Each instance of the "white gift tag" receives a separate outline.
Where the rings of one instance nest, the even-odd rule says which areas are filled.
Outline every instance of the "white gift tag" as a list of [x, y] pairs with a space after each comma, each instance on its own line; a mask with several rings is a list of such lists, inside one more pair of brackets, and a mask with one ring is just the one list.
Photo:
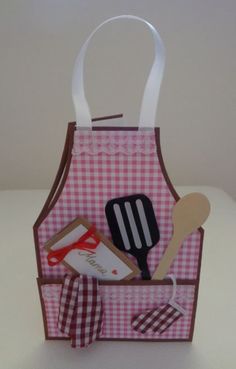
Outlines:
[[[141, 272], [134, 263], [120, 251], [103, 235], [97, 231], [94, 232], [95, 237], [98, 239], [98, 243], [95, 249], [91, 250], [81, 247], [70, 249], [70, 246], [75, 243], [93, 226], [84, 219], [80, 218], [74, 221], [48, 241], [45, 245], [46, 250], [49, 252], [48, 256], [48, 260], [53, 259], [53, 251], [68, 248], [62, 260], [56, 262], [56, 263], [61, 262], [68, 268], [77, 273], [96, 277], [97, 279], [104, 280], [115, 280], [130, 279], [139, 274]], [[87, 241], [92, 243], [95, 242], [92, 238], [87, 240]]]

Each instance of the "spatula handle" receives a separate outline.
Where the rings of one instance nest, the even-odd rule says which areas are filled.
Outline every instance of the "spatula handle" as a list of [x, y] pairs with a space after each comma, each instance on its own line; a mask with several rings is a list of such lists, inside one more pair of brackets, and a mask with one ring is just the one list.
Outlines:
[[138, 265], [141, 271], [141, 275], [143, 280], [150, 280], [151, 278], [147, 262], [147, 254], [145, 255], [141, 255], [143, 256], [137, 257], [137, 259]]

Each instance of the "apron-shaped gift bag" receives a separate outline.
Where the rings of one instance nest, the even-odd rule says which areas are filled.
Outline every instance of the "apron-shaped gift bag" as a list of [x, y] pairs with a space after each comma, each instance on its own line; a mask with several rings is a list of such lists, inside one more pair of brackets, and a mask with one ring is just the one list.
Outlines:
[[[155, 128], [155, 116], [164, 67], [164, 49], [162, 41], [156, 29], [143, 19], [133, 16], [119, 16], [106, 21], [95, 30], [84, 44], [76, 60], [73, 76], [72, 91], [76, 115], [76, 123], [69, 123], [64, 150], [56, 178], [47, 200], [34, 226], [35, 243], [38, 269], [38, 282], [44, 322], [45, 334], [46, 339], [70, 339], [58, 329], [58, 318], [63, 279], [69, 270], [62, 264], [49, 266], [44, 244], [77, 217], [84, 217], [108, 238], [112, 239], [106, 218], [105, 207], [109, 200], [135, 194], [144, 194], [151, 200], [160, 232], [160, 239], [157, 245], [150, 250], [147, 260], [150, 274], [153, 274], [163, 255], [172, 236], [173, 227], [171, 218], [173, 206], [179, 198], [168, 177], [161, 154], [159, 128]], [[139, 21], [145, 24], [151, 32], [154, 43], [154, 61], [144, 91], [138, 127], [129, 127], [126, 123], [119, 126], [121, 115], [96, 119], [99, 126], [93, 127], [89, 109], [84, 90], [83, 70], [86, 51], [91, 37], [104, 24], [123, 19]], [[140, 276], [131, 281], [99, 281], [99, 287], [103, 308], [102, 328], [99, 339], [104, 340], [125, 339], [123, 340], [192, 341], [197, 300], [203, 237], [203, 228], [193, 232], [185, 239], [167, 274], [175, 275], [177, 282], [176, 297], [175, 301], [182, 306], [186, 313], [160, 335], [158, 331], [148, 331], [144, 334], [133, 329], [131, 325], [133, 317], [143, 312], [168, 303], [172, 293], [172, 282], [168, 279], [143, 281]], [[103, 127], [107, 119], [112, 119], [113, 127]], [[133, 262], [136, 263], [135, 257], [129, 255]]]

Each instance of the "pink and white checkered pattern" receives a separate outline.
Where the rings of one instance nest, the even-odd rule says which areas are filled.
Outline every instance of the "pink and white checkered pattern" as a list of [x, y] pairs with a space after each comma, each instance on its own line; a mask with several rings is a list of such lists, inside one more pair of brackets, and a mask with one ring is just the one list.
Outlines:
[[[144, 334], [137, 332], [132, 328], [131, 323], [133, 316], [137, 315], [146, 310], [152, 309], [160, 305], [167, 304], [172, 295], [173, 289], [172, 285], [126, 286], [116, 286], [102, 285], [99, 288], [103, 304], [104, 315], [102, 331], [100, 338], [112, 338], [145, 339], [188, 339], [191, 325], [191, 320], [194, 298], [195, 287], [191, 285], [177, 285], [176, 302], [186, 310], [186, 314], [178, 320], [165, 331], [161, 335], [157, 332], [149, 331]], [[46, 284], [41, 286], [43, 299], [45, 306], [47, 319], [48, 333], [49, 337], [68, 337], [60, 332], [57, 327], [59, 308], [59, 302], [62, 285], [58, 284]]]
[[[151, 275], [156, 268], [170, 240], [172, 233], [171, 211], [175, 201], [168, 187], [162, 172], [158, 157], [155, 152], [156, 145], [154, 131], [86, 131], [76, 130], [74, 139], [73, 155], [69, 172], [64, 188], [55, 206], [40, 226], [38, 231], [40, 247], [40, 253], [43, 277], [49, 277], [62, 278], [67, 271], [62, 264], [52, 267], [48, 266], [44, 245], [54, 234], [58, 232], [76, 217], [81, 216], [88, 219], [102, 233], [111, 238], [104, 211], [107, 201], [113, 198], [139, 193], [143, 193], [151, 199], [160, 230], [160, 240], [157, 247], [151, 249], [147, 258]], [[176, 278], [187, 279], [196, 279], [198, 267], [200, 246], [200, 232], [196, 231], [186, 239], [168, 273], [174, 274]], [[128, 256], [135, 261], [134, 257]], [[161, 150], [157, 146], [157, 151]]]
[[47, 324], [47, 328], [49, 337], [53, 338], [68, 337], [60, 331], [57, 327], [60, 302], [61, 291], [62, 289], [62, 285], [58, 284], [45, 284], [40, 287], [41, 289], [44, 306], [46, 314]]
[[[158, 156], [155, 151], [159, 154], [160, 148], [156, 146], [155, 135], [154, 131], [82, 131], [75, 131], [71, 165], [62, 193], [54, 207], [40, 226], [38, 230], [40, 253], [43, 277], [50, 278], [62, 278], [69, 271], [61, 264], [50, 268], [47, 262], [47, 254], [44, 248], [45, 242], [76, 218], [81, 216], [85, 218], [109, 238], [111, 238], [105, 215], [105, 205], [109, 199], [140, 193], [144, 193], [151, 199], [160, 231], [160, 240], [157, 246], [151, 249], [148, 256], [149, 268], [151, 275], [156, 268], [172, 236], [172, 228], [171, 213], [175, 200], [169, 189], [161, 169]], [[143, 335], [133, 330], [130, 323], [133, 316], [147, 310], [168, 302], [172, 291], [172, 286], [167, 285], [149, 286], [104, 286], [100, 286], [104, 308], [103, 328], [101, 337], [108, 338], [144, 339]], [[168, 273], [172, 274], [181, 279], [197, 279], [200, 250], [200, 232], [196, 231], [185, 240], [177, 256]], [[187, 310], [187, 314], [170, 327], [161, 335], [161, 339], [188, 339], [190, 330], [193, 302], [194, 286], [177, 286], [177, 293], [186, 297], [190, 294], [192, 298], [185, 298], [181, 305]], [[65, 337], [57, 328], [59, 297], [61, 285], [42, 285], [42, 290], [46, 312], [49, 337]], [[158, 333], [148, 331], [145, 335], [145, 339], [160, 339]], [[135, 262], [133, 256], [127, 255]]]

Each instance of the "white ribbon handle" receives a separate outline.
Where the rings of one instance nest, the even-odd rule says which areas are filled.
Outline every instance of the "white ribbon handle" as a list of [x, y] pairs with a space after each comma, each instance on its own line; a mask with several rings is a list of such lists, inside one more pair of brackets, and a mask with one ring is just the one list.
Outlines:
[[172, 280], [173, 286], [172, 295], [169, 301], [169, 304], [184, 315], [186, 315], [186, 310], [175, 301], [177, 290], [177, 284], [175, 275], [171, 274], [169, 275], [167, 275], [166, 278], [170, 278]]
[[144, 91], [140, 112], [139, 127], [142, 128], [154, 128], [155, 124], [155, 119], [161, 84], [164, 70], [165, 56], [164, 46], [161, 38], [159, 34], [152, 24], [139, 17], [130, 15], [123, 15], [111, 18], [105, 21], [96, 28], [91, 34], [83, 45], [77, 57], [75, 62], [72, 80], [72, 95], [76, 117], [76, 126], [84, 128], [92, 128], [91, 117], [89, 106], [85, 96], [84, 85], [84, 59], [89, 42], [96, 32], [104, 25], [113, 21], [123, 19], [127, 19], [140, 21], [146, 25], [152, 33], [154, 44], [154, 61], [149, 74]]
[[171, 303], [171, 302], [175, 301], [176, 294], [177, 288], [177, 284], [175, 275], [171, 274], [169, 275], [167, 275], [166, 278], [170, 278], [172, 282], [173, 286], [172, 295], [169, 302]]

